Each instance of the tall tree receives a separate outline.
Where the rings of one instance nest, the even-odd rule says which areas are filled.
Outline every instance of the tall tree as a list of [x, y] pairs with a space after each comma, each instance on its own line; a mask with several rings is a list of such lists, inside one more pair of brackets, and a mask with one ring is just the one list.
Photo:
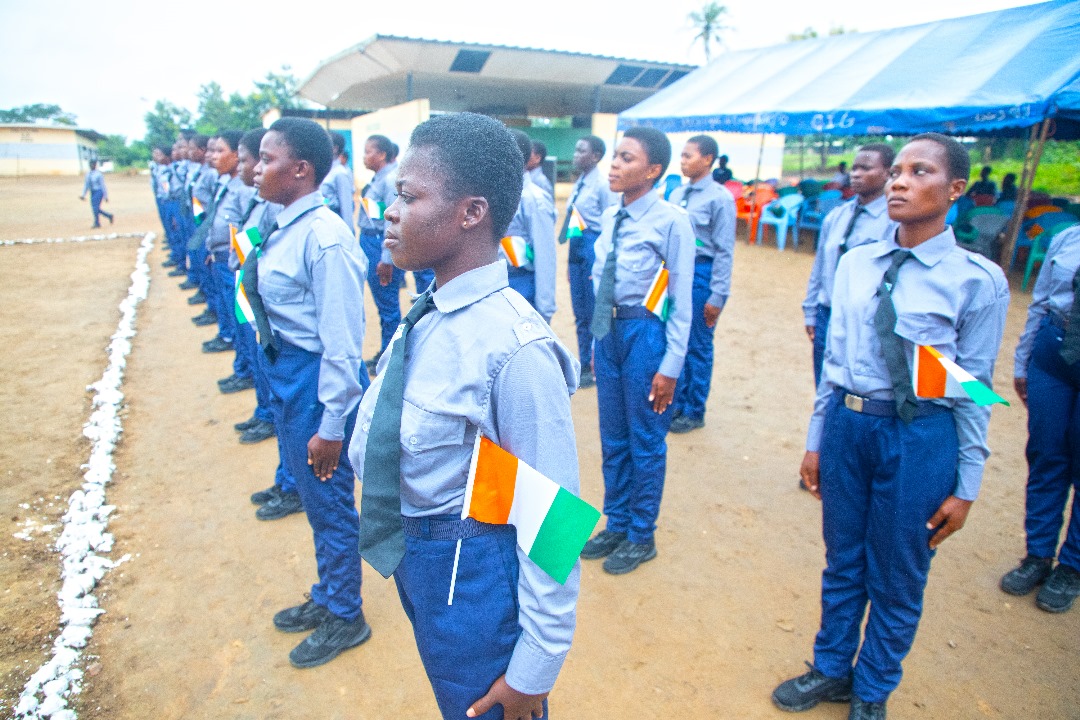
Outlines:
[[63, 125], [76, 126], [76, 115], [63, 111], [59, 105], [38, 103], [14, 108], [7, 110], [0, 110], [0, 122], [7, 123], [27, 123], [50, 122]]
[[180, 130], [190, 126], [192, 120], [191, 113], [185, 108], [181, 108], [166, 100], [158, 100], [155, 104], [153, 110], [146, 113], [144, 118], [147, 128], [145, 143], [151, 148], [160, 145], [171, 146]]
[[699, 11], [694, 11], [689, 14], [689, 19], [697, 33], [692, 42], [701, 41], [705, 52], [706, 62], [710, 61], [712, 43], [723, 46], [722, 35], [732, 28], [723, 22], [728, 14], [728, 10], [725, 6], [715, 2], [709, 2]]

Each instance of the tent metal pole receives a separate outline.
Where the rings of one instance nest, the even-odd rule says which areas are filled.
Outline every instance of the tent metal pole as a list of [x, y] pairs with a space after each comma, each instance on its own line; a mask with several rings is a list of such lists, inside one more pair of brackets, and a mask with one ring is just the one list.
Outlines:
[[1029, 141], [1016, 202], [1013, 212], [1005, 232], [1005, 244], [999, 257], [999, 264], [1007, 270], [1012, 258], [1036, 172], [1048, 135], [1051, 122], [1051, 118], [1045, 118], [1041, 124], [1033, 125], [1029, 137]]
[[755, 177], [751, 193], [751, 204], [750, 215], [748, 221], [748, 231], [747, 240], [748, 244], [752, 244], [755, 237], [755, 230], [754, 217], [757, 205], [757, 188], [760, 182], [760, 175], [766, 134], [763, 132], [761, 136], [757, 166], [755, 173]]

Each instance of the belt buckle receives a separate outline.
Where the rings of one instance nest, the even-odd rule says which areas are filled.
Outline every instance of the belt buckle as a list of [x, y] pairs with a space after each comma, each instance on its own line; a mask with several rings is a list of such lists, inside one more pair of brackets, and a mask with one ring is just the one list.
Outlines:
[[618, 310], [618, 306], [614, 305], [612, 307], [612, 317], [613, 319], [617, 318]]
[[864, 406], [864, 398], [850, 393], [845, 393], [844, 402], [845, 407], [855, 412], [862, 413]]

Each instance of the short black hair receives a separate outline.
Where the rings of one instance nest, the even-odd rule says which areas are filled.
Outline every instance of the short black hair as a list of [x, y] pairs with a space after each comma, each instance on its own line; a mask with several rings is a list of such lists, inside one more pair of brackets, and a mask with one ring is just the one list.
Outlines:
[[697, 135], [688, 139], [686, 143], [692, 143], [696, 145], [700, 154], [704, 156], [712, 156], [714, 162], [716, 161], [719, 151], [718, 145], [713, 137], [706, 135]]
[[930, 132], [913, 136], [909, 142], [923, 140], [935, 143], [942, 147], [946, 155], [948, 169], [951, 180], [962, 179], [966, 181], [970, 176], [970, 157], [962, 145], [953, 138], [939, 133]]
[[583, 140], [588, 143], [593, 152], [601, 159], [602, 159], [606, 152], [606, 145], [602, 139], [594, 135], [588, 135], [581, 138]]
[[866, 152], [877, 153], [885, 169], [888, 170], [892, 165], [895, 158], [895, 151], [890, 145], [883, 143], [870, 143], [859, 147], [859, 152]]
[[627, 129], [623, 137], [633, 139], [639, 142], [645, 150], [650, 165], [655, 164], [662, 166], [660, 174], [662, 177], [669, 166], [671, 157], [671, 147], [670, 142], [664, 133], [654, 128], [643, 126], [637, 126]]
[[547, 149], [546, 144], [539, 140], [533, 140], [531, 150], [532, 154], [538, 155], [542, 158], [547, 158]]
[[842, 172], [846, 170], [847, 166], [847, 165], [846, 161], [840, 161], [837, 166], [838, 170]]
[[248, 131], [244, 133], [240, 140], [240, 146], [244, 147], [252, 156], [259, 157], [261, 142], [267, 131], [265, 128], [260, 127]]
[[172, 151], [172, 145], [160, 144], [153, 147], [167, 156], [171, 155]]
[[981, 177], [985, 178], [989, 177], [992, 173], [992, 166], [986, 165], [988, 166], [983, 166], [980, 172]]
[[220, 139], [225, 142], [233, 152], [237, 151], [244, 133], [239, 130], [223, 130], [216, 136]]
[[181, 129], [179, 132], [179, 137], [185, 141], [191, 140], [197, 136], [196, 130], [190, 129]]
[[204, 134], [199, 133], [190, 137], [189, 141], [193, 143], [200, 149], [205, 151], [207, 148], [209, 137]]
[[344, 152], [346, 143], [343, 135], [339, 132], [335, 131], [331, 131], [329, 134], [331, 139], [335, 156], [339, 156]]
[[433, 153], [437, 172], [443, 181], [444, 197], [457, 199], [469, 196], [483, 196], [488, 202], [495, 239], [503, 237], [519, 205], [523, 185], [524, 159], [520, 149], [510, 131], [501, 123], [485, 115], [464, 112], [435, 116], [415, 128], [410, 139], [411, 151], [428, 147]]
[[305, 118], [285, 117], [276, 121], [270, 126], [269, 131], [280, 133], [295, 159], [306, 161], [311, 164], [315, 173], [315, 186], [320, 185], [330, 171], [333, 160], [333, 147], [328, 132], [317, 123]]
[[532, 142], [528, 135], [523, 131], [515, 128], [510, 128], [509, 130], [518, 146], [518, 147], [524, 159], [527, 163], [532, 153]]
[[385, 153], [387, 163], [393, 162], [397, 157], [399, 150], [398, 146], [387, 137], [380, 134], [376, 134], [368, 137], [366, 141], [374, 143], [377, 149], [381, 152]]
[[1014, 173], [1007, 173], [1002, 180], [1002, 187], [1008, 186], [1015, 185], [1018, 176]]
[[721, 155], [718, 159], [719, 161], [723, 163], [727, 163], [729, 161], [729, 157], [725, 154], [726, 155]]

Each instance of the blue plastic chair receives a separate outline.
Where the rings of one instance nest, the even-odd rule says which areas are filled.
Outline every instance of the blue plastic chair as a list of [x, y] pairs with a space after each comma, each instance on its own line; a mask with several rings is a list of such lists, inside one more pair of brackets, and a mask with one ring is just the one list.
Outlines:
[[1042, 264], [1048, 249], [1055, 236], [1062, 231], [1078, 224], [1075, 220], [1068, 220], [1051, 225], [1046, 225], [1047, 229], [1033, 239], [1026, 266], [1021, 289], [1026, 292], [1035, 263]]
[[954, 202], [946, 217], [946, 224], [955, 226], [960, 218], [962, 218], [971, 210], [975, 207], [974, 201], [970, 197], [963, 195]]
[[682, 176], [674, 174], [669, 174], [664, 181], [664, 199], [668, 200], [673, 191], [682, 184]]
[[[782, 252], [785, 248], [789, 228], [793, 237], [793, 247], [797, 248], [798, 242], [797, 222], [799, 209], [805, 199], [800, 194], [789, 194], [771, 202], [764, 207], [759, 220], [760, 226], [772, 225], [776, 227], [776, 239], [778, 250]], [[756, 244], [761, 245], [764, 232], [764, 228], [760, 227]]]
[[813, 230], [815, 234], [815, 247], [824, 217], [833, 209], [843, 202], [841, 190], [824, 190], [816, 197], [809, 197], [805, 199], [799, 213], [796, 229], [796, 238], [803, 229]]

